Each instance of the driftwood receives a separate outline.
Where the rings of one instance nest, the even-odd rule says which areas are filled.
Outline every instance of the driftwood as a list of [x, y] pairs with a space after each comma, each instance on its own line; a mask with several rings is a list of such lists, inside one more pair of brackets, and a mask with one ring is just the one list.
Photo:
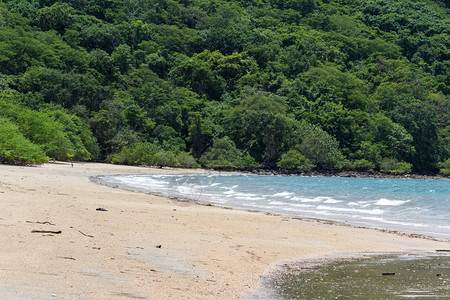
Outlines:
[[71, 257], [59, 257], [61, 258], [71, 260], [77, 260], [75, 258]]
[[94, 238], [94, 236], [86, 234], [79, 230], [78, 231], [78, 232], [87, 237]]
[[61, 231], [57, 231], [41, 230], [32, 230], [31, 233], [38, 233], [53, 234], [60, 234], [63, 232]]
[[26, 221], [27, 223], [40, 224], [46, 224], [54, 226], [56, 224], [51, 223], [47, 221], [43, 222], [35, 221], [37, 222], [30, 221]]

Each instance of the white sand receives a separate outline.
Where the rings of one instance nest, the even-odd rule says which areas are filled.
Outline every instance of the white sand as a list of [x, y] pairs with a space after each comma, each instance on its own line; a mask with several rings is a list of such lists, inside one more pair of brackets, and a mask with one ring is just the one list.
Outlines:
[[[305, 221], [257, 213], [199, 205], [97, 185], [89, 181], [89, 176], [120, 174], [145, 174], [192, 173], [192, 170], [156, 169], [89, 163], [75, 163], [73, 168], [67, 163], [55, 163], [36, 167], [0, 166], [0, 299], [241, 299], [258, 286], [258, 277], [279, 261], [315, 257], [326, 257], [366, 251], [430, 251], [449, 248], [449, 243], [413, 238], [372, 230], [341, 226], [314, 221]], [[32, 232], [32, 230], [62, 231], [62, 233], [50, 235]], [[95, 211], [98, 207], [107, 208], [107, 212]], [[32, 223], [28, 222], [49, 222], [56, 225]]]

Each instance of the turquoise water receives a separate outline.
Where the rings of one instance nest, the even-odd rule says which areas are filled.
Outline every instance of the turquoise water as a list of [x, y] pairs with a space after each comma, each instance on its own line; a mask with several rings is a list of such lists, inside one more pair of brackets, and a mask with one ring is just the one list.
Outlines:
[[221, 206], [268, 212], [299, 217], [314, 218], [342, 222], [358, 226], [363, 226], [450, 239], [450, 181], [444, 180], [355, 178], [325, 177], [231, 175], [129, 175], [125, 176], [107, 176], [96, 179], [105, 184], [167, 196], [187, 199]]

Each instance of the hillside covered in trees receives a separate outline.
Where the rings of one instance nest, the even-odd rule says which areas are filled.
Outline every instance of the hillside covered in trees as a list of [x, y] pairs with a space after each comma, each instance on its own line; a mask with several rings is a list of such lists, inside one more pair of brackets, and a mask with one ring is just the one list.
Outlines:
[[169, 166], [256, 167], [294, 169], [374, 169], [388, 172], [433, 171], [450, 172], [450, 6], [448, 1], [413, 0], [66, 0], [1, 0], [0, 8], [0, 163], [42, 163], [50, 159], [69, 160], [104, 160], [115, 163]]

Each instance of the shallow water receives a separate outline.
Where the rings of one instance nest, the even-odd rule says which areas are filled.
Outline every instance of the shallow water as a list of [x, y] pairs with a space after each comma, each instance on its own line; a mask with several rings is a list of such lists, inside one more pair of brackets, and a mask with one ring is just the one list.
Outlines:
[[266, 282], [270, 292], [270, 299], [406, 299], [410, 298], [421, 299], [450, 299], [450, 256], [440, 255], [411, 255], [395, 256], [391, 255], [349, 260], [340, 260], [324, 264], [309, 262], [283, 265], [282, 269], [272, 274]]
[[108, 176], [97, 178], [98, 181], [115, 186], [172, 197], [183, 198], [222, 206], [261, 211], [293, 216], [337, 221], [359, 226], [364, 226], [450, 239], [450, 181], [446, 180], [357, 178], [323, 177], [231, 175], [128, 175], [126, 176]]

